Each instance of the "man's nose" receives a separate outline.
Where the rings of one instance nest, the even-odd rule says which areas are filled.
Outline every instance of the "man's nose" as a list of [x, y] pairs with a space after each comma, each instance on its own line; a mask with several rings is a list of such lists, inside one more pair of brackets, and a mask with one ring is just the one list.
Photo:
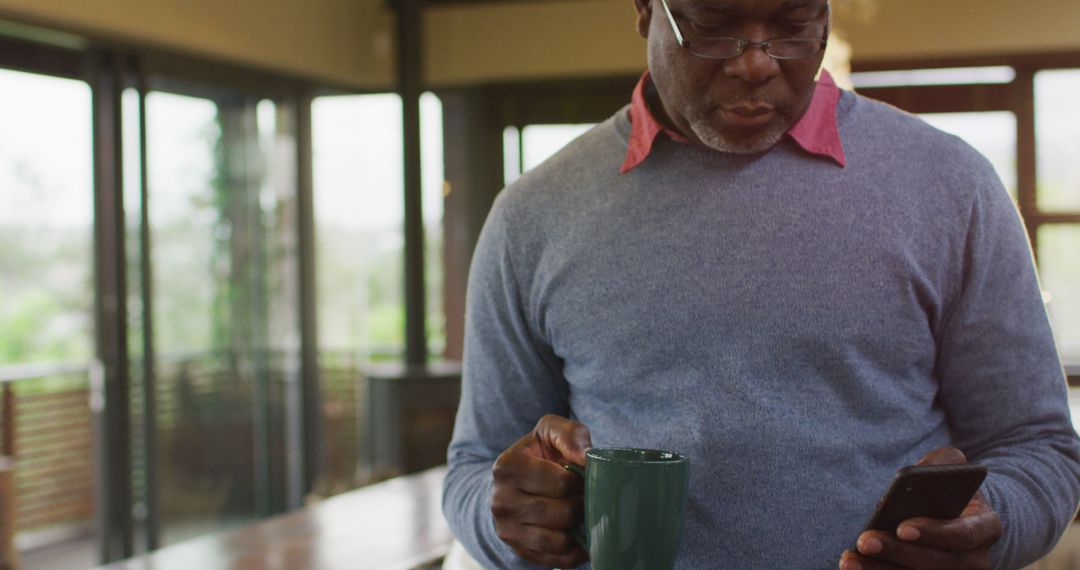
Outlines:
[[762, 46], [748, 45], [741, 55], [725, 61], [724, 70], [728, 76], [739, 78], [751, 84], [759, 84], [767, 81], [779, 73], [779, 62], [767, 54]]

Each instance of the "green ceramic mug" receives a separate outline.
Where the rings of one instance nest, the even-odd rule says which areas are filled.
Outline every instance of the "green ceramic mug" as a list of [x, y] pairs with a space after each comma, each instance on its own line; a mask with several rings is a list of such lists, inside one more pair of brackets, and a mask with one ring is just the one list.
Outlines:
[[586, 468], [570, 465], [565, 467], [585, 478], [585, 518], [583, 528], [575, 536], [589, 554], [593, 570], [661, 570], [674, 568], [681, 538], [688, 490], [688, 459], [680, 454], [655, 449], [593, 448], [586, 453]]

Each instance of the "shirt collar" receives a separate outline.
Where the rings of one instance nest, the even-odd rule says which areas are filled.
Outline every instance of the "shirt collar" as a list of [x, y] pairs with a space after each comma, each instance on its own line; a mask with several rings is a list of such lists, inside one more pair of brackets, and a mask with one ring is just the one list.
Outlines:
[[[840, 137], [836, 112], [841, 93], [828, 71], [822, 70], [809, 108], [800, 120], [786, 132], [805, 152], [831, 159], [843, 168], [846, 164], [846, 159]], [[620, 170], [621, 174], [630, 171], [646, 159], [651, 152], [658, 136], [662, 133], [674, 141], [686, 144], [694, 144], [682, 135], [667, 128], [655, 118], [647, 103], [646, 89], [653, 89], [650, 72], [646, 71], [634, 89], [629, 114], [631, 125], [631, 134], [625, 160]]]

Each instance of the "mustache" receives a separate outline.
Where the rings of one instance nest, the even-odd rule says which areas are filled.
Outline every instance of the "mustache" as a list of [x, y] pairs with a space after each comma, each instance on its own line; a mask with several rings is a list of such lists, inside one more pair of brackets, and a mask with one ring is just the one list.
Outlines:
[[758, 95], [725, 94], [721, 97], [711, 100], [713, 106], [731, 107], [738, 106], [767, 106], [781, 109], [787, 106], [783, 103], [772, 99], [774, 98]]
[[790, 112], [790, 105], [771, 97], [758, 94], [733, 94], [729, 92], [703, 102], [698, 108], [699, 116], [706, 116], [718, 112], [722, 109], [730, 109], [736, 107], [759, 107], [768, 106], [780, 116], [788, 116]]

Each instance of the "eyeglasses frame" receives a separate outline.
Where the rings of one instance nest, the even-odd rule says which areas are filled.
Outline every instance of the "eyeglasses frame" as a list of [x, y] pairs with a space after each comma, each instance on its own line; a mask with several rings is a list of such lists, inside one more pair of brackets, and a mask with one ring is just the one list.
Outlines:
[[818, 42], [818, 50], [804, 56], [786, 57], [778, 57], [769, 52], [770, 49], [775, 41], [803, 40], [803, 38], [772, 38], [759, 42], [748, 40], [744, 38], [729, 37], [725, 36], [700, 38], [704, 40], [736, 40], [739, 49], [736, 54], [726, 57], [721, 57], [705, 55], [695, 52], [690, 46], [690, 41], [684, 37], [668, 5], [666, 0], [660, 0], [668, 20], [671, 25], [679, 46], [688, 50], [692, 55], [706, 59], [723, 60], [734, 59], [744, 54], [747, 49], [761, 47], [770, 58], [777, 60], [794, 60], [810, 57], [826, 49], [830, 32], [831, 12], [831, 2], [826, 2], [826, 23], [823, 37], [818, 39], [805, 38], [806, 41]]

